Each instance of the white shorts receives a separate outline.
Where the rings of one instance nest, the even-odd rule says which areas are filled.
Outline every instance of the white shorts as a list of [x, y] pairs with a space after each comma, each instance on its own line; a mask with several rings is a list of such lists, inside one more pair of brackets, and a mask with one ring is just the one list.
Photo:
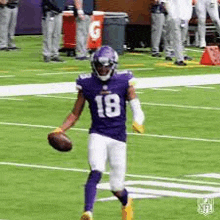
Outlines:
[[110, 186], [112, 191], [120, 191], [124, 189], [124, 184], [126, 168], [126, 143], [104, 136], [95, 133], [91, 133], [90, 136], [88, 146], [88, 158], [91, 169], [92, 170], [96, 170], [101, 172], [105, 172], [106, 163], [109, 162], [110, 172]]

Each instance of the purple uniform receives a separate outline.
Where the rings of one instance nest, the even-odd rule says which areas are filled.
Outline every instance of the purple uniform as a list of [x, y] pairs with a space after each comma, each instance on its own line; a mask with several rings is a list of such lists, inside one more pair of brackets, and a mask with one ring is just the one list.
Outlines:
[[127, 90], [129, 86], [129, 82], [133, 77], [132, 72], [128, 71], [117, 71], [108, 81], [104, 82], [99, 79], [93, 74], [81, 74], [77, 80], [77, 88], [82, 90], [84, 96], [88, 102], [92, 118], [92, 124], [90, 129], [90, 133], [95, 133], [99, 134], [121, 141], [126, 142], [126, 128], [125, 124], [126, 120], [126, 108]]

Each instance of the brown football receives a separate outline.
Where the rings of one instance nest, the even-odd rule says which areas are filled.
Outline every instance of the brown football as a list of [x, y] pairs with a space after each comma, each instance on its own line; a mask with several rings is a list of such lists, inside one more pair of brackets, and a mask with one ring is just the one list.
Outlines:
[[57, 133], [49, 133], [48, 136], [48, 141], [51, 146], [55, 149], [59, 151], [66, 152], [66, 151], [70, 151], [72, 148], [72, 142], [69, 137], [65, 134], [61, 132]]

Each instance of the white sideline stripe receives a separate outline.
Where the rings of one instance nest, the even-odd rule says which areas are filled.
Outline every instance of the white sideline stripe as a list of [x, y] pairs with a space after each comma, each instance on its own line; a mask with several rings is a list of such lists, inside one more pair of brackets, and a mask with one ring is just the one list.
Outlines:
[[64, 93], [69, 93], [76, 92], [76, 86], [75, 82], [73, 83], [69, 82], [65, 82], [63, 83], [56, 83], [36, 84], [26, 84], [20, 85], [4, 86], [0, 86], [0, 97], [8, 96], [12, 96], [31, 95], [49, 94]]
[[[196, 141], [209, 142], [220, 143], [220, 140], [214, 139], [195, 138], [186, 137], [182, 137], [166, 135], [148, 134], [144, 133], [146, 134], [130, 133], [126, 133], [129, 135], [139, 136], [154, 137], [159, 138], [176, 139], [181, 140]], [[4, 122], [0, 122], [0, 125], [18, 126], [30, 127], [43, 128], [47, 128], [54, 129], [57, 127], [53, 126], [37, 125], [26, 124], [16, 123]], [[70, 128], [70, 130], [83, 131], [89, 132], [88, 131], [88, 129], [74, 128]]]
[[[66, 168], [49, 166], [32, 164], [28, 164], [9, 162], [0, 162], [0, 165], [4, 165], [22, 167], [35, 168], [39, 169], [58, 170], [69, 171], [76, 172], [89, 173], [90, 171], [90, 170], [74, 168]], [[182, 182], [191, 183], [203, 184], [212, 185], [216, 185], [220, 186], [220, 183], [214, 182], [201, 181], [185, 179], [170, 178], [164, 177], [151, 176], [143, 175], [130, 174], [126, 174], [127, 177], [140, 178], [146, 179], [150, 179], [166, 181]], [[104, 172], [104, 174], [109, 175], [109, 172]]]
[[[136, 89], [147, 88], [158, 88], [182, 86], [192, 86], [216, 84], [220, 84], [220, 74], [210, 74], [206, 75], [202, 75], [182, 76], [160, 77], [136, 78]], [[0, 86], [0, 96], [12, 96], [29, 95], [44, 94], [65, 93], [69, 93], [76, 92], [76, 86], [75, 82], [64, 82], [62, 83], [56, 83], [34, 84], [13, 85], [5, 86]]]
[[142, 105], [158, 106], [165, 107], [169, 107], [182, 108], [195, 109], [210, 110], [218, 110], [219, 112], [220, 108], [215, 107], [211, 107], [197, 106], [191, 106], [183, 105], [169, 104], [153, 103], [145, 102], [141, 102]]
[[187, 175], [185, 176], [194, 177], [200, 177], [211, 178], [220, 179], [220, 174], [216, 173], [209, 173], [207, 174], [199, 174], [191, 175]]

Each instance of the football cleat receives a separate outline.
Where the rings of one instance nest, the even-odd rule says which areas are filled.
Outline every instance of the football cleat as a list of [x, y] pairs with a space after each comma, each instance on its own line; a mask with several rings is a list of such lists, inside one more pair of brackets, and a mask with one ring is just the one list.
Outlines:
[[80, 220], [93, 220], [92, 212], [91, 211], [88, 211], [84, 212]]
[[122, 220], [133, 220], [133, 209], [132, 204], [133, 206], [133, 200], [132, 198], [128, 198], [128, 201], [126, 206], [122, 206]]
[[133, 131], [137, 133], [142, 133], [140, 134], [144, 133], [144, 126], [143, 125], [139, 125], [138, 123], [134, 121], [132, 125]]

